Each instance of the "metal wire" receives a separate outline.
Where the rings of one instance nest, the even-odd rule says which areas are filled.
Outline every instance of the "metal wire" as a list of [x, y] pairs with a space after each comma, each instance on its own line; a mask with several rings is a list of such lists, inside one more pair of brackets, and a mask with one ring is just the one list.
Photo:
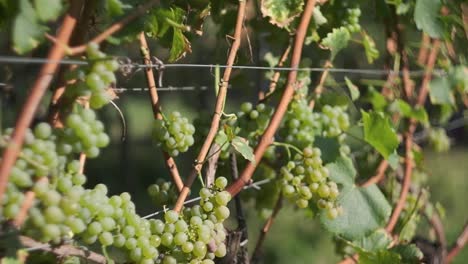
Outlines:
[[[307, 67], [302, 68], [280, 67], [259, 66], [237, 65], [230, 66], [228, 65], [204, 64], [164, 64], [158, 63], [147, 65], [146, 64], [134, 63], [129, 58], [123, 58], [120, 62], [122, 67], [137, 69], [148, 68], [153, 68], [160, 70], [167, 68], [206, 68], [213, 69], [217, 67], [222, 68], [227, 68], [249, 70], [260, 70], [283, 71], [294, 71], [321, 72], [328, 71], [334, 73], [361, 74], [366, 75], [384, 75], [392, 73], [395, 74], [402, 75], [402, 71], [398, 71], [375, 69], [361, 69], [339, 68], [323, 68], [317, 67], [313, 68]], [[15, 56], [0, 56], [0, 63], [19, 64], [35, 64], [56, 63], [70, 65], [88, 65], [88, 61], [84, 60], [76, 60], [66, 59], [54, 61], [43, 58], [27, 58]], [[421, 76], [425, 74], [425, 70], [414, 70], [409, 72], [411, 76]], [[438, 69], [434, 69], [431, 73], [438, 75], [443, 75], [445, 71]], [[110, 57], [108, 59], [115, 59]]]
[[[197, 90], [204, 91], [206, 90], [210, 87], [206, 86], [177, 86], [179, 87], [171, 86], [167, 86], [165, 87], [158, 87], [157, 90], [159, 92], [165, 92], [186, 91], [199, 91]], [[117, 88], [112, 88], [116, 93], [131, 92], [142, 92], [147, 91], [150, 89], [146, 87], [133, 87], [129, 88], [123, 87], [119, 87]]]
[[[265, 179], [253, 183], [247, 186], [244, 186], [243, 190], [252, 189], [260, 190], [262, 185], [266, 184], [272, 181], [271, 179]], [[163, 209], [147, 215], [142, 217], [143, 219], [147, 219], [158, 215], [167, 211], [167, 209]], [[184, 202], [184, 206], [185, 205], [201, 200], [201, 197], [197, 197], [192, 199], [191, 199]]]

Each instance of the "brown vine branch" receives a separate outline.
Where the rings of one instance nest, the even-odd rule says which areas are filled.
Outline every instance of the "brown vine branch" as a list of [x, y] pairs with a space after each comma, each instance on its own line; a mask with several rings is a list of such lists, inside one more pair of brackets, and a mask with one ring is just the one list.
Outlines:
[[429, 55], [425, 72], [421, 85], [418, 98], [417, 101], [417, 106], [421, 107], [425, 105], [424, 104], [426, 100], [429, 89], [429, 84], [431, 80], [432, 76], [432, 74], [439, 50], [440, 46], [440, 41], [439, 39], [435, 39], [432, 45], [432, 49]]
[[413, 131], [409, 131], [405, 137], [405, 150], [406, 154], [405, 159], [405, 172], [400, 194], [399, 198], [388, 223], [386, 227], [386, 231], [390, 233], [392, 232], [398, 221], [400, 215], [405, 206], [406, 202], [407, 195], [409, 191], [411, 183], [411, 178], [413, 167], [413, 157], [412, 153], [413, 135]]
[[31, 248], [40, 248], [40, 250], [49, 252], [60, 257], [71, 256], [75, 256], [80, 257], [90, 262], [103, 264], [107, 263], [106, 257], [97, 253], [87, 250], [75, 247], [71, 245], [62, 245], [57, 247], [53, 247], [49, 244], [36, 241], [34, 239], [24, 236], [20, 236], [19, 239], [22, 245]]
[[312, 109], [313, 109], [315, 105], [316, 99], [320, 98], [321, 93], [322, 94], [324, 87], [325, 80], [327, 79], [329, 72], [329, 68], [331, 68], [333, 66], [330, 60], [327, 60], [324, 64], [324, 68], [326, 68], [326, 69], [322, 74], [320, 78], [319, 83], [316, 87], [314, 91], [314, 95], [315, 95], [312, 100], [310, 100], [309, 104], [309, 108]]
[[[406, 166], [405, 169], [405, 173], [401, 190], [400, 195], [394, 210], [388, 223], [386, 229], [390, 234], [393, 230], [403, 209], [406, 202], [406, 198], [411, 184], [411, 179], [413, 164], [412, 149], [413, 139], [413, 135], [416, 129], [417, 123], [416, 119], [410, 119], [410, 123], [408, 131], [406, 135], [405, 149], [406, 153], [405, 162]], [[432, 73], [437, 57], [440, 45], [440, 40], [436, 39], [435, 38], [432, 49], [429, 55], [426, 69], [424, 77], [422, 81], [421, 86], [416, 104], [417, 107], [423, 107], [427, 97], [429, 83], [432, 77]]]
[[[62, 45], [55, 43], [51, 49], [47, 58], [48, 61], [53, 61], [43, 65], [37, 78], [32, 87], [15, 125], [15, 128], [10, 143], [4, 151], [0, 168], [0, 200], [1, 200], [6, 189], [10, 172], [18, 156], [23, 143], [26, 130], [29, 127], [34, 116], [37, 108], [43, 96], [50, 84], [60, 64], [56, 62], [61, 60], [65, 53], [65, 49]], [[68, 43], [82, 8], [83, 2], [82, 0], [71, 1], [70, 9], [64, 19], [57, 38], [60, 43]]]
[[465, 225], [463, 230], [458, 237], [455, 243], [451, 248], [448, 253], [447, 256], [445, 263], [446, 264], [447, 264], [451, 263], [454, 259], [461, 251], [466, 244], [466, 243], [468, 239], [468, 221]]
[[245, 15], [246, 0], [240, 0], [239, 3], [235, 29], [233, 37], [234, 41], [230, 50], [227, 61], [227, 67], [224, 72], [222, 80], [221, 80], [215, 107], [214, 113], [211, 124], [210, 129], [206, 138], [197, 157], [196, 162], [179, 196], [174, 209], [176, 211], [180, 211], [193, 183], [198, 175], [201, 171], [204, 162], [211, 145], [218, 131], [220, 121], [227, 92], [228, 83], [231, 75], [232, 67], [231, 67], [234, 63], [239, 48], [241, 43], [241, 36], [243, 23]]
[[428, 51], [430, 47], [430, 42], [431, 40], [429, 36], [425, 33], [422, 34], [421, 46], [419, 50], [417, 60], [418, 64], [423, 65], [427, 60]]
[[[266, 149], [271, 143], [275, 133], [279, 126], [282, 119], [293, 96], [295, 88], [297, 73], [296, 69], [289, 72], [287, 83], [281, 99], [271, 120], [254, 152], [255, 158], [255, 163], [251, 162], [248, 162], [239, 179], [229, 186], [227, 189], [233, 196], [240, 192], [245, 185], [249, 183], [256, 166], [261, 160]], [[301, 57], [304, 40], [306, 33], [313, 11], [316, 1], [314, 0], [308, 0], [298, 27], [293, 49], [291, 64], [291, 68], [298, 68]]]
[[[135, 10], [127, 16], [115, 23], [109, 27], [104, 31], [95, 37], [90, 41], [98, 44], [102, 42], [115, 33], [122, 29], [126, 25], [135, 19], [139, 17], [145, 13], [153, 6], [159, 3], [161, 0], [151, 0], [146, 2], [146, 3], [135, 8]], [[68, 52], [71, 54], [78, 54], [84, 52], [86, 49], [86, 45], [80, 45], [80, 46], [68, 48]]]
[[[156, 83], [154, 77], [153, 68], [148, 66], [145, 70], [146, 79], [148, 85], [150, 98], [151, 100], [154, 117], [156, 119], [162, 120], [163, 118], [159, 102], [159, 97], [157, 91]], [[179, 191], [181, 191], [183, 187], [183, 182], [181, 178], [175, 161], [167, 152], [163, 151], [166, 166], [170, 173], [173, 181]], [[139, 36], [140, 43], [141, 47], [141, 51], [143, 58], [143, 63], [146, 65], [151, 65], [151, 59], [149, 49], [144, 32], [141, 32]]]
[[261, 249], [264, 242], [267, 234], [271, 228], [276, 217], [282, 207], [282, 202], [283, 198], [281, 194], [280, 194], [277, 200], [273, 211], [271, 215], [266, 221], [263, 227], [260, 232], [255, 248], [252, 255], [251, 262], [253, 263], [257, 263], [260, 258], [261, 253]]
[[386, 171], [389, 165], [387, 161], [385, 159], [381, 161], [378, 167], [375, 175], [362, 184], [361, 183], [361, 187], [366, 187], [379, 182], [384, 179], [385, 175], [385, 171]]
[[[63, 67], [59, 74], [59, 83], [58, 87], [54, 90], [49, 108], [49, 121], [53, 127], [63, 127], [63, 118], [61, 115], [61, 106], [67, 103], [62, 101], [64, 101], [62, 96], [65, 91], [67, 85], [75, 82], [75, 80], [71, 80], [67, 82], [65, 79], [65, 71]], [[88, 37], [89, 29], [89, 24], [94, 12], [96, 5], [96, 1], [86, 1], [84, 4], [82, 13], [78, 21], [76, 26], [70, 39], [70, 45], [81, 45], [85, 43]], [[76, 68], [78, 65], [71, 65], [66, 70], [70, 71]]]

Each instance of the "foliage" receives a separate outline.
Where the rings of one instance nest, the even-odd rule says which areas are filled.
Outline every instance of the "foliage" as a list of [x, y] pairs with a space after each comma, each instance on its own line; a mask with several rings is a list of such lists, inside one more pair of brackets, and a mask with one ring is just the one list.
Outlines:
[[[17, 133], [23, 133], [24, 142], [14, 163], [1, 202], [1, 235], [26, 236], [53, 246], [72, 240], [71, 247], [86, 247], [102, 255], [110, 263], [196, 263], [233, 262], [231, 249], [242, 247], [243, 241], [232, 242], [231, 231], [225, 225], [234, 221], [227, 204], [240, 188], [260, 180], [266, 185], [261, 188], [254, 184], [246, 187], [261, 189], [244, 196], [263, 218], [275, 217], [283, 203], [322, 225], [322, 231], [334, 237], [337, 249], [344, 257], [356, 254], [361, 263], [418, 263], [428, 254], [412, 242], [419, 233], [427, 236], [421, 222], [434, 215], [434, 201], [426, 189], [427, 172], [423, 150], [426, 142], [437, 151], [449, 151], [453, 139], [443, 126], [452, 119], [466, 115], [468, 88], [466, 51], [459, 48], [466, 46], [466, 15], [461, 12], [466, 6], [462, 1], [422, 0], [400, 1], [342, 1], [316, 1], [312, 21], [307, 28], [299, 29], [306, 1], [261, 0], [257, 11], [252, 3], [242, 1], [173, 1], [101, 0], [85, 6], [78, 19], [77, 27], [86, 32], [83, 46], [74, 47], [61, 39], [54, 40], [50, 54], [55, 55], [59, 44], [69, 58], [86, 60], [85, 65], [61, 69], [62, 75], [52, 84], [65, 87], [54, 92], [51, 111], [52, 126], [42, 121], [21, 132], [22, 121], [16, 127], [3, 130], [0, 136], [0, 152], [6, 157], [17, 139]], [[228, 45], [231, 50], [223, 79], [217, 66], [215, 74], [216, 109], [206, 117], [178, 109], [171, 111], [161, 107], [170, 97], [158, 97], [156, 87], [150, 87], [154, 120], [150, 136], [161, 150], [174, 182], [163, 181], [160, 176], [145, 187], [152, 201], [163, 212], [153, 214], [157, 219], [142, 217], [134, 199], [126, 192], [114, 196], [102, 182], [94, 186], [83, 173], [84, 157], [101, 162], [102, 152], [112, 141], [113, 126], [101, 118], [108, 104], [118, 99], [113, 88], [145, 67], [154, 68], [162, 79], [163, 64], [151, 65], [150, 50], [142, 40], [140, 47], [147, 66], [114, 58], [135, 55], [122, 45], [131, 45], [142, 36], [163, 47], [156, 55], [166, 62], [176, 62], [209, 42], [216, 60], [224, 60], [224, 36], [242, 36]], [[46, 37], [59, 29], [67, 29], [63, 17], [73, 5], [61, 0], [20, 0], [16, 2], [0, 0], [0, 25], [2, 32], [10, 35], [10, 48], [19, 55], [42, 51], [48, 46]], [[259, 89], [258, 103], [245, 102], [239, 105], [232, 95], [249, 82], [250, 74], [231, 74], [232, 66], [263, 58], [270, 67], [289, 63], [291, 57], [294, 66], [314, 68], [287, 74], [270, 70], [265, 74], [270, 90]], [[9, 253], [2, 263], [23, 263], [27, 256], [20, 245], [9, 248], [7, 236], [1, 236], [0, 251]], [[183, 191], [178, 195], [180, 181], [177, 166], [193, 169]], [[305, 35], [304, 56], [298, 63], [298, 45], [291, 45], [294, 39]], [[240, 167], [245, 168], [231, 186], [222, 174], [236, 174]], [[200, 197], [196, 205], [183, 203], [189, 191]], [[425, 33], [428, 37], [415, 44], [405, 37]], [[292, 47], [291, 55], [277, 56], [277, 47]], [[52, 77], [57, 70], [38, 76], [40, 86]], [[27, 103], [22, 115], [37, 111], [37, 105]], [[374, 79], [356, 78], [355, 73], [365, 75], [386, 73]], [[79, 263], [83, 257], [68, 256], [63, 262]], [[198, 193], [192, 185], [197, 175], [202, 186]], [[368, 64], [374, 64], [370, 69], [341, 69]], [[242, 214], [238, 212], [237, 219], [240, 229], [244, 228]], [[250, 57], [241, 52], [236, 54], [238, 46], [250, 52]], [[195, 77], [178, 75], [177, 80], [187, 81]], [[410, 148], [404, 148], [404, 138], [412, 140]], [[236, 199], [237, 212], [246, 203]], [[152, 84], [150, 71], [146, 69], [148, 84]], [[387, 33], [383, 40], [376, 31]], [[235, 27], [243, 30], [231, 35]], [[41, 94], [34, 90], [29, 98]], [[379, 68], [394, 69], [383, 73]], [[227, 94], [221, 90], [232, 86]], [[10, 159], [3, 157], [1, 166]], [[209, 36], [197, 40], [203, 33]]]

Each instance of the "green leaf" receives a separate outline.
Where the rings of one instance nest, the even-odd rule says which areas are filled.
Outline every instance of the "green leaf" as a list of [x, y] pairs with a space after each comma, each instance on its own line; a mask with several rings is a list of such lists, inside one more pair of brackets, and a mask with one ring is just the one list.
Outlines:
[[416, 264], [421, 263], [421, 261], [424, 255], [421, 251], [416, 245], [412, 244], [399, 244], [389, 250], [400, 255], [402, 260], [402, 263], [409, 264]]
[[391, 155], [390, 154], [387, 160], [391, 168], [395, 170], [398, 168], [400, 157], [396, 152], [395, 150]]
[[388, 104], [384, 96], [379, 92], [372, 86], [369, 86], [368, 88], [368, 92], [366, 93], [365, 100], [366, 101], [372, 104], [374, 110], [383, 110], [387, 105]]
[[107, 9], [110, 16], [118, 16], [123, 14], [124, 13], [123, 9], [128, 6], [123, 4], [120, 0], [107, 0]]
[[279, 26], [277, 27], [283, 28], [287, 27], [292, 21], [302, 13], [304, 4], [304, 1], [300, 0], [290, 0], [286, 1], [282, 0], [261, 0], [261, 10], [263, 17], [269, 17], [269, 22], [274, 25]]
[[45, 22], [49, 21], [54, 20], [61, 14], [62, 8], [64, 6], [61, 0], [34, 0], [34, 4], [36, 11], [37, 16], [41, 21]]
[[176, 61], [181, 58], [184, 57], [187, 52], [191, 52], [191, 47], [190, 43], [186, 37], [184, 35], [180, 29], [174, 29], [173, 39], [172, 46], [170, 50], [170, 52], [169, 61], [172, 62]]
[[438, 38], [442, 37], [443, 33], [443, 27], [442, 23], [440, 19], [441, 0], [417, 0], [414, 13], [414, 18], [417, 28], [423, 31], [433, 38]]
[[452, 105], [456, 102], [455, 101], [450, 81], [447, 77], [440, 77], [431, 81], [429, 85], [430, 98], [432, 103], [435, 104], [447, 104]]
[[340, 156], [340, 144], [338, 140], [338, 138], [334, 137], [335, 138], [321, 137], [316, 137], [314, 141], [314, 147], [316, 147], [320, 149], [322, 153], [321, 157], [324, 163], [328, 163], [333, 162]]
[[361, 251], [367, 251], [367, 252], [379, 250], [386, 249], [391, 245], [392, 239], [384, 229], [379, 229], [374, 232], [368, 236], [362, 238], [358, 240], [356, 240], [351, 243], [353, 247], [357, 248]]
[[28, 0], [20, 0], [20, 5], [19, 9], [20, 11], [14, 21], [13, 28], [13, 39], [14, 49], [17, 53], [22, 54], [30, 51], [38, 46], [43, 39], [46, 28], [39, 24], [36, 14], [32, 6]]
[[424, 124], [428, 124], [428, 122], [429, 122], [427, 113], [424, 108], [421, 107], [413, 109], [408, 103], [400, 99], [397, 99], [394, 103], [397, 108], [398, 112], [403, 116], [409, 118], [413, 118], [419, 121]]
[[351, 97], [352, 100], [354, 101], [359, 98], [360, 95], [359, 88], [355, 85], [346, 77], [345, 76], [345, 81], [350, 93]]
[[323, 15], [321, 11], [319, 6], [316, 6], [313, 11], [313, 18], [316, 25], [322, 25], [328, 22], [326, 18]]
[[380, 228], [385, 224], [391, 212], [391, 207], [380, 190], [375, 185], [371, 185], [365, 188], [357, 187], [354, 183], [354, 179], [356, 175], [356, 171], [350, 159], [345, 157], [340, 157], [333, 163], [326, 165], [330, 172], [330, 179], [343, 186], [337, 201], [343, 209], [343, 214], [332, 220], [328, 218], [324, 213], [320, 215], [321, 222], [327, 230], [344, 238], [350, 240], [356, 240], [368, 235]]
[[242, 137], [236, 136], [231, 142], [231, 144], [237, 152], [238, 152], [246, 159], [254, 163], [255, 163], [255, 159], [254, 155], [253, 150], [248, 144], [248, 141]]
[[331, 60], [333, 60], [339, 51], [347, 46], [349, 41], [351, 37], [349, 32], [345, 27], [341, 27], [339, 28], [335, 28], [331, 31], [333, 32], [328, 33], [326, 37], [322, 40], [321, 45], [331, 50]]
[[391, 252], [387, 250], [380, 250], [376, 252], [361, 252], [359, 255], [359, 263], [362, 264], [397, 264], [401, 263], [401, 258], [397, 253]]
[[394, 153], [399, 144], [398, 138], [394, 128], [392, 126], [389, 118], [380, 112], [372, 112], [368, 113], [364, 111], [361, 111], [362, 115], [362, 119], [364, 128], [364, 140], [374, 147], [377, 151], [383, 155], [386, 160], [390, 154]]

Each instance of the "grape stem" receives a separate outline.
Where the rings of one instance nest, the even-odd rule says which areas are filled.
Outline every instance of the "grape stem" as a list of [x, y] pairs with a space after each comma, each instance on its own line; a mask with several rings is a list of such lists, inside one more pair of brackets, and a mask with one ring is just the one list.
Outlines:
[[288, 156], [289, 157], [291, 157], [290, 149], [292, 149], [294, 150], [301, 155], [302, 155], [303, 151], [298, 148], [297, 147], [293, 145], [288, 143], [278, 142], [273, 142], [271, 145], [283, 147], [287, 150]]
[[[268, 91], [266, 94], [262, 91], [259, 92], [259, 97], [258, 95], [259, 103], [263, 103], [264, 102], [273, 95], [276, 90], [277, 85], [281, 74], [281, 71], [275, 71], [272, 77], [270, 82]], [[279, 61], [275, 67], [282, 67], [288, 58], [290, 53], [292, 44], [291, 40], [290, 40], [287, 47], [283, 53]]]
[[[256, 164], [259, 164], [267, 148], [271, 143], [285, 113], [291, 100], [292, 100], [295, 88], [297, 74], [297, 70], [289, 71], [287, 83], [280, 101], [271, 119], [269, 124], [261, 138], [259, 143], [255, 149], [254, 155], [256, 163], [248, 162], [239, 179], [229, 186], [226, 190], [233, 196], [240, 192], [245, 185], [249, 183], [256, 168]], [[291, 64], [291, 68], [298, 68], [301, 57], [303, 45], [308, 26], [315, 6], [316, 0], [308, 0], [306, 5], [298, 27], [294, 43]]]
[[[56, 72], [59, 67], [59, 63], [48, 63], [43, 65], [37, 78], [32, 87], [15, 125], [15, 129], [13, 133], [11, 142], [3, 153], [2, 161], [0, 165], [0, 200], [2, 200], [8, 181], [11, 170], [18, 156], [23, 144], [26, 130], [29, 127], [43, 96], [50, 84]], [[59, 30], [57, 39], [58, 39], [60, 43], [68, 43], [81, 11], [83, 4], [83, 0], [73, 0], [67, 13]], [[65, 48], [57, 42], [52, 47], [47, 58], [48, 61], [59, 61], [65, 56]]]
[[278, 198], [275, 204], [274, 210], [270, 216], [266, 221], [263, 227], [260, 231], [260, 234], [253, 252], [251, 260], [252, 263], [255, 263], [259, 261], [261, 256], [261, 249], [264, 241], [265, 241], [267, 233], [268, 233], [272, 226], [275, 218], [281, 209], [282, 207], [282, 201], [283, 199], [282, 194], [279, 194]]
[[[229, 53], [227, 61], [227, 67], [224, 72], [223, 77], [220, 83], [219, 91], [217, 97], [214, 113], [209, 132], [196, 159], [198, 161], [204, 161], [208, 153], [212, 143], [218, 131], [220, 121], [227, 91], [228, 85], [232, 70], [232, 66], [237, 56], [237, 52], [241, 43], [241, 39], [242, 27], [245, 16], [246, 0], [240, 0], [239, 3], [234, 34], [234, 40]], [[183, 204], [189, 193], [191, 187], [196, 177], [201, 171], [203, 164], [201, 163], [196, 163], [193, 168], [176, 202], [174, 210], [178, 212], [182, 209]]]
[[35, 248], [43, 250], [41, 251], [46, 251], [58, 256], [59, 257], [76, 256], [84, 259], [93, 263], [103, 264], [107, 263], [106, 257], [97, 253], [87, 250], [75, 247], [71, 245], [62, 245], [55, 247], [53, 247], [47, 243], [43, 243], [36, 241], [31, 238], [24, 236], [20, 236], [19, 239], [22, 245], [31, 248]]
[[320, 78], [319, 83], [316, 87], [314, 91], [314, 96], [311, 101], [310, 99], [309, 105], [309, 108], [312, 109], [314, 108], [316, 100], [319, 99], [324, 89], [324, 84], [327, 78], [329, 73], [329, 69], [333, 66], [330, 60], [327, 60], [324, 64], [324, 68], [326, 68], [326, 70], [322, 73]]
[[[146, 67], [145, 72], [148, 88], [149, 93], [152, 105], [153, 114], [155, 119], [163, 120], [164, 116], [162, 115], [159, 100], [156, 84], [152, 67]], [[166, 166], [170, 173], [173, 181], [177, 188], [179, 192], [183, 189], [183, 182], [181, 178], [175, 161], [167, 152], [163, 151], [163, 154], [165, 161]], [[151, 65], [151, 60], [150, 51], [146, 40], [145, 33], [141, 31], [139, 37], [143, 59], [143, 63], [146, 65]]]

